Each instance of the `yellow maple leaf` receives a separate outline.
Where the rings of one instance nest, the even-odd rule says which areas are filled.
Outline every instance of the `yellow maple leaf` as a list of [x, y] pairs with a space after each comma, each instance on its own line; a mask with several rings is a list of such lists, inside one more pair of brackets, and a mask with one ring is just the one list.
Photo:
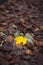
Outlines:
[[25, 45], [27, 42], [27, 38], [26, 38], [23, 36], [18, 36], [13, 39], [16, 41], [16, 45], [20, 45], [21, 44]]

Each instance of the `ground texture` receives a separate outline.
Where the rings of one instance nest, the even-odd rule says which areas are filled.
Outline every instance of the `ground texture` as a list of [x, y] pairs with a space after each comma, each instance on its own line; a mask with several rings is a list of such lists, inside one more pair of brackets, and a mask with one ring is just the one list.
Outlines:
[[[0, 65], [43, 65], [43, 0], [8, 0], [8, 2], [4, 2], [1, 6], [0, 4]], [[34, 45], [33, 45], [29, 43], [28, 43], [24, 46], [16, 47], [13, 38], [14, 40], [14, 33], [19, 30], [24, 36], [24, 34], [28, 32], [28, 33], [32, 34], [33, 37], [35, 41], [34, 40]]]

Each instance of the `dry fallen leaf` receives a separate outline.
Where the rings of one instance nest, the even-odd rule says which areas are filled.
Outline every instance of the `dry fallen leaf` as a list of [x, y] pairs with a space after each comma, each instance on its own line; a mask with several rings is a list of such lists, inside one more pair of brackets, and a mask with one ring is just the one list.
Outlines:
[[0, 27], [0, 31], [2, 32], [6, 30], [4, 27]]
[[1, 23], [2, 25], [7, 26], [9, 24], [5, 23]]
[[32, 55], [33, 55], [32, 51], [28, 49], [26, 51], [25, 49], [25, 54]]
[[21, 23], [25, 23], [25, 20], [23, 19], [19, 19]]
[[38, 42], [40, 43], [40, 46], [43, 46], [43, 41]]
[[39, 50], [37, 49], [39, 48], [34, 46], [33, 48], [33, 52], [35, 55], [38, 54]]
[[13, 36], [9, 35], [8, 37], [7, 35], [6, 41], [11, 42], [13, 41]]
[[20, 45], [16, 45], [17, 48], [22, 49], [24, 47], [21, 43]]
[[28, 48], [32, 48], [34, 45], [29, 43], [28, 41], [26, 45]]

